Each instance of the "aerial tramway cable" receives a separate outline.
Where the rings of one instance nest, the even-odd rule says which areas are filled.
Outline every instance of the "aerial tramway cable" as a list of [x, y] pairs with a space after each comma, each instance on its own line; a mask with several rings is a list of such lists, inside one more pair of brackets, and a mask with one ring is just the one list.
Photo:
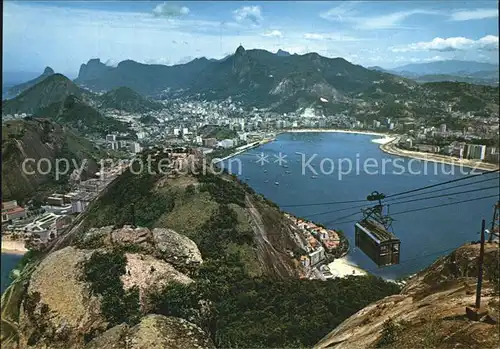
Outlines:
[[[490, 186], [492, 187], [479, 188], [465, 191], [445, 193], [438, 195], [427, 197], [420, 198], [403, 201], [389, 202], [389, 205], [393, 206], [394, 205], [406, 203], [410, 203], [415, 201], [419, 201], [432, 199], [454, 195], [458, 195], [480, 191], [492, 189], [497, 188], [497, 186]], [[309, 217], [338, 212], [351, 210], [359, 208], [364, 208], [368, 207], [366, 204], [362, 205], [333, 210], [325, 211], [311, 214], [307, 215]], [[442, 190], [446, 190], [458, 187], [462, 187], [463, 185], [455, 186], [451, 188], [447, 188]], [[422, 195], [431, 193], [437, 191], [433, 191], [429, 192], [416, 195]], [[345, 218], [351, 216], [351, 215], [344, 217]], [[392, 199], [395, 200], [401, 200], [399, 199]], [[358, 210], [355, 214], [359, 213]], [[407, 198], [404, 197], [400, 199]]]
[[[493, 195], [492, 195], [481, 197], [454, 202], [441, 204], [427, 207], [423, 207], [399, 212], [391, 213], [391, 216], [396, 215], [419, 211], [446, 206], [481, 200], [496, 197], [499, 195], [495, 194]], [[359, 214], [359, 212], [352, 214], [348, 216], [340, 217], [336, 219], [327, 222], [324, 224], [330, 224], [334, 223], [341, 224], [354, 223], [358, 221], [356, 220], [344, 221], [338, 221], [348, 217], [356, 215], [354, 214]]]
[[[398, 196], [416, 192], [424, 190], [431, 188], [440, 186], [460, 181], [494, 173], [498, 172], [500, 170], [498, 169], [490, 171], [484, 172], [479, 174], [471, 175], [448, 181], [414, 189], [402, 192], [389, 195], [384, 198], [389, 199]], [[366, 199], [357, 199], [359, 200], [337, 201], [329, 202], [313, 203], [303, 204], [283, 205], [279, 206], [283, 208], [295, 207], [316, 206], [329, 205], [340, 204], [355, 203], [366, 202]], [[468, 183], [462, 185], [445, 188], [438, 190], [431, 191], [426, 193], [418, 194], [416, 195], [422, 195], [433, 192], [444, 190], [448, 190], [454, 188], [463, 186], [472, 185], [483, 182], [495, 179], [499, 179], [497, 177], [492, 179], [487, 179], [479, 181]]]
[[397, 196], [415, 192], [435, 187], [443, 185], [473, 178], [497, 172], [500, 170], [498, 169], [494, 170], [488, 171], [482, 173], [459, 178], [444, 182], [415, 189], [386, 196], [386, 199]]

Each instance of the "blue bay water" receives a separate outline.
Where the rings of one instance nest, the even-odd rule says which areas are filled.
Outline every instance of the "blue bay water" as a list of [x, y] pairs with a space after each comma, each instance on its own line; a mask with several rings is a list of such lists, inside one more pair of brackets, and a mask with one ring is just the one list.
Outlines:
[[[389, 207], [394, 219], [393, 226], [394, 232], [401, 240], [401, 264], [380, 269], [360, 251], [354, 248], [354, 223], [362, 217], [360, 206], [369, 202], [283, 207], [287, 205], [308, 204], [366, 199], [374, 190], [388, 195], [435, 184], [467, 176], [471, 169], [398, 157], [383, 153], [372, 139], [380, 137], [357, 134], [331, 133], [288, 133], [279, 135], [275, 141], [250, 150], [237, 157], [241, 162], [240, 179], [248, 183], [254, 190], [280, 205], [284, 211], [321, 223], [330, 228], [343, 230], [351, 243], [349, 260], [377, 275], [392, 279], [412, 274], [426, 267], [436, 259], [464, 243], [478, 240], [482, 217], [491, 222], [494, 204], [498, 198], [498, 174], [490, 174], [431, 189], [428, 191], [464, 184], [465, 186], [451, 189], [445, 193], [450, 193], [480, 189], [484, 190], [464, 194], [446, 195], [438, 198], [398, 204], [396, 199]], [[422, 191], [406, 195], [399, 202], [439, 195], [443, 193]], [[339, 179], [339, 159], [351, 159], [353, 170]], [[262, 165], [256, 162], [260, 153], [268, 156], [269, 163]], [[280, 152], [286, 156], [287, 165], [274, 163]], [[457, 204], [451, 203], [493, 195], [497, 197]], [[437, 205], [445, 205], [440, 207], [401, 214], [396, 213]], [[302, 165], [316, 154], [311, 164], [317, 175], [309, 168]], [[231, 160], [231, 172], [235, 173], [239, 171], [236, 160]], [[324, 175], [321, 171], [321, 161], [326, 158], [331, 159], [335, 165], [332, 173], [330, 160], [323, 160]], [[343, 171], [347, 172], [348, 164], [345, 160], [342, 165]], [[369, 157], [371, 162], [365, 169], [363, 165]], [[381, 174], [383, 160], [386, 168], [385, 174]], [[493, 180], [468, 185], [488, 178]], [[360, 165], [356, 169], [356, 160]], [[230, 167], [227, 160], [225, 166]]]
[[9, 275], [11, 270], [18, 264], [22, 257], [21, 255], [1, 253], [1, 268], [0, 277], [1, 275], [0, 284], [0, 294], [10, 285], [11, 281]]

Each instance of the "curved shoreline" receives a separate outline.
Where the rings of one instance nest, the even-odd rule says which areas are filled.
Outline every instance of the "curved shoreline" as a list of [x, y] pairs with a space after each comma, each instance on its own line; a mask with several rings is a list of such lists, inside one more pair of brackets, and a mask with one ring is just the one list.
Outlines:
[[420, 152], [404, 150], [399, 148], [395, 145], [399, 140], [401, 136], [396, 134], [382, 133], [378, 132], [355, 130], [329, 129], [292, 129], [288, 130], [284, 130], [282, 133], [345, 133], [369, 135], [383, 137], [387, 139], [387, 142], [374, 142], [380, 144], [380, 150], [391, 155], [444, 164], [468, 168], [475, 170], [490, 171], [500, 169], [499, 165], [490, 163], [481, 162], [465, 159], [461, 159], [445, 155]]
[[370, 135], [377, 136], [390, 137], [391, 135], [392, 134], [378, 132], [368, 131], [355, 130], [335, 129], [286, 129], [281, 132], [278, 133], [346, 133], [357, 134]]
[[400, 138], [398, 135], [392, 140], [384, 144], [381, 144], [379, 148], [384, 152], [392, 155], [416, 159], [426, 161], [462, 167], [470, 168], [474, 170], [490, 171], [499, 169], [499, 166], [494, 164], [474, 161], [466, 159], [461, 159], [444, 155], [411, 151], [400, 149], [396, 145]]

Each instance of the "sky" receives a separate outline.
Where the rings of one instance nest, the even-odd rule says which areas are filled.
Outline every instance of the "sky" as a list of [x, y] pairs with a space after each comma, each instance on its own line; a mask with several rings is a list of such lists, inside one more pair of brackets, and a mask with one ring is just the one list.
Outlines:
[[286, 1], [256, 2], [230, 1], [217, 2], [209, 1], [159, 2], [137, 1], [7, 1], [3, 2], [3, 71], [18, 71], [41, 72], [47, 65], [61, 73], [76, 77], [81, 64], [95, 57], [109, 65], [115, 65], [122, 60], [131, 59], [142, 63], [171, 65], [187, 62], [197, 57], [221, 58], [234, 52], [240, 43], [247, 49], [259, 48], [274, 52], [279, 49], [298, 54], [315, 52], [327, 57], [342, 57], [355, 64], [391, 68], [408, 64], [453, 59], [498, 63], [498, 1], [492, 1], [333, 1], [290, 2]]

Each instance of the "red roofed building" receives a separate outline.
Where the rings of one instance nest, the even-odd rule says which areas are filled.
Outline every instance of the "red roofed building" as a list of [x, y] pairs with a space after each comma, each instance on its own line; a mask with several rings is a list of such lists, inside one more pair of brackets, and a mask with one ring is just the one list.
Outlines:
[[3, 202], [2, 205], [2, 224], [9, 221], [17, 219], [25, 218], [26, 216], [26, 210], [23, 208], [17, 205], [17, 201], [11, 201], [7, 202]]

